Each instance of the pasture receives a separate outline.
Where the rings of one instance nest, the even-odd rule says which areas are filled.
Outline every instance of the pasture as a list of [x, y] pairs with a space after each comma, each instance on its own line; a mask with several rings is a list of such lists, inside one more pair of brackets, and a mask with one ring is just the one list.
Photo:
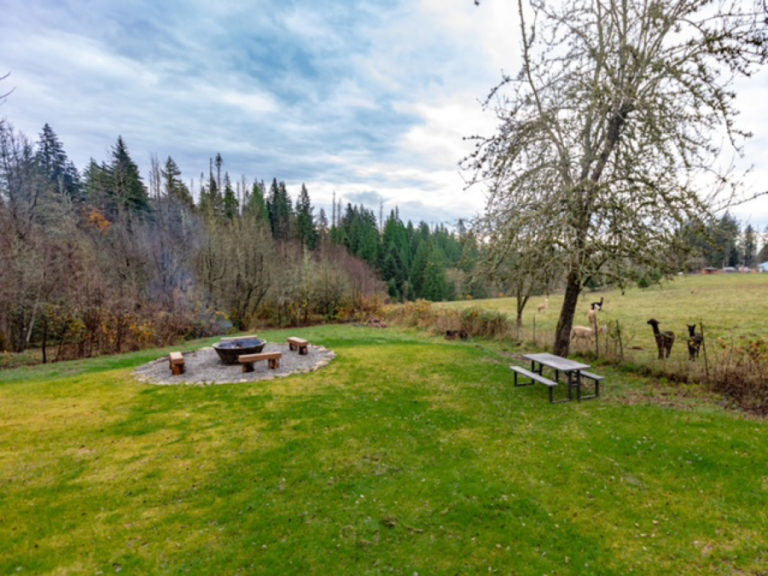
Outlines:
[[[720, 340], [730, 343], [745, 338], [768, 337], [768, 274], [724, 274], [720, 275], [694, 275], [676, 278], [672, 281], [645, 288], [629, 287], [623, 293], [619, 290], [584, 292], [581, 296], [574, 324], [588, 325], [586, 314], [591, 302], [604, 299], [603, 309], [598, 316], [600, 325], [619, 322], [626, 356], [630, 361], [648, 364], [656, 360], [657, 350], [651, 327], [646, 322], [652, 318], [659, 320], [661, 330], [672, 330], [677, 337], [669, 364], [686, 363], [688, 358], [686, 343], [686, 324], [703, 324], [712, 350]], [[537, 342], [543, 346], [550, 346], [562, 303], [562, 295], [549, 295], [546, 312], [538, 312], [537, 307], [545, 302], [544, 296], [532, 297], [524, 310], [522, 336], [531, 339], [535, 328]], [[475, 306], [504, 313], [511, 319], [515, 319], [515, 300], [510, 297], [497, 299], [450, 302], [438, 305], [447, 309], [463, 309]]]
[[[517, 575], [764, 574], [768, 556], [768, 422], [726, 408], [695, 384], [675, 385], [604, 365], [605, 389], [599, 400], [550, 406], [543, 387], [513, 388], [509, 365], [523, 349], [508, 341], [451, 341], [403, 328], [382, 329], [347, 325], [262, 333], [274, 342], [296, 333], [337, 352], [336, 360], [319, 372], [249, 384], [159, 387], [136, 382], [131, 370], [169, 351], [151, 350], [113, 357], [0, 371], [0, 574], [512, 574]], [[653, 314], [668, 328], [701, 319], [714, 338], [765, 333], [765, 277], [722, 277], [709, 284], [701, 277], [658, 288], [606, 294], [606, 314], [616, 315], [653, 364], [653, 340], [645, 319]], [[556, 297], [539, 325], [556, 322]], [[216, 340], [185, 343], [191, 351]]]

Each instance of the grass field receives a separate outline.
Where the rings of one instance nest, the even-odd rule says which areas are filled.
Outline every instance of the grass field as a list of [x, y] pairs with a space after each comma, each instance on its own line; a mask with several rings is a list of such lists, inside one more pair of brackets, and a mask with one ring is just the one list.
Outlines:
[[[645, 363], [656, 359], [657, 351], [651, 327], [646, 323], [649, 318], [660, 320], [660, 330], [671, 330], [677, 335], [671, 358], [672, 363], [688, 361], [686, 324], [703, 324], [711, 349], [719, 338], [728, 342], [745, 337], [765, 337], [768, 333], [768, 274], [724, 274], [678, 277], [673, 281], [643, 289], [632, 287], [623, 292], [615, 290], [582, 293], [574, 324], [589, 325], [586, 316], [590, 302], [604, 298], [604, 307], [599, 316], [599, 324], [619, 322], [628, 359]], [[562, 295], [551, 295], [546, 312], [538, 313], [537, 306], [545, 301], [544, 297], [533, 297], [527, 305], [523, 317], [524, 336], [530, 337], [535, 325], [536, 340], [544, 345], [551, 345], [562, 301]], [[515, 319], [515, 300], [509, 297], [490, 300], [461, 301], [439, 304], [447, 309], [462, 309], [477, 306], [501, 312]]]
[[[311, 374], [246, 385], [157, 387], [136, 382], [131, 369], [168, 352], [156, 350], [109, 358], [0, 371], [0, 574], [508, 574], [523, 575], [730, 574], [765, 575], [768, 564], [768, 422], [725, 409], [696, 385], [675, 386], [601, 366], [607, 383], [599, 401], [549, 405], [544, 387], [513, 388], [508, 364], [519, 349], [507, 342], [450, 342], [405, 329], [331, 326], [293, 331], [334, 350], [338, 358], [325, 369]], [[650, 346], [644, 322], [650, 312], [662, 321], [701, 320], [716, 334], [765, 333], [765, 282], [743, 277], [744, 285], [725, 277], [712, 284], [695, 278], [664, 288], [607, 295], [605, 314], [614, 314]], [[288, 332], [264, 332], [268, 340], [282, 340]], [[719, 321], [710, 312], [732, 315], [732, 322]], [[186, 344], [191, 350], [211, 341]], [[745, 311], [746, 302], [762, 308]], [[556, 316], [552, 297], [548, 315]]]

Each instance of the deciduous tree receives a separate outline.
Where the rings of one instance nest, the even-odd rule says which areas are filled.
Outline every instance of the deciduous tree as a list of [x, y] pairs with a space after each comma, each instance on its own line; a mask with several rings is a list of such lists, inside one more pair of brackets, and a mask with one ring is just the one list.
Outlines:
[[749, 75], [756, 65], [767, 61], [765, 15], [761, 1], [727, 0], [719, 2], [696, 0], [643, 1], [591, 0], [551, 3], [540, 0], [517, 0], [517, 13], [523, 65], [518, 75], [504, 77], [488, 98], [488, 105], [495, 105], [500, 124], [495, 134], [477, 140], [476, 150], [464, 165], [473, 172], [473, 183], [486, 182], [490, 191], [487, 215], [510, 223], [537, 220], [546, 224], [541, 240], [565, 255], [565, 295], [555, 335], [554, 352], [568, 354], [570, 332], [581, 290], [597, 273], [620, 282], [627, 277], [627, 262], [651, 263], [660, 270], [671, 271], [679, 226], [696, 216], [733, 203], [739, 191], [735, 177], [718, 167], [720, 134], [731, 149], [736, 149], [746, 133], [736, 128], [732, 78]]

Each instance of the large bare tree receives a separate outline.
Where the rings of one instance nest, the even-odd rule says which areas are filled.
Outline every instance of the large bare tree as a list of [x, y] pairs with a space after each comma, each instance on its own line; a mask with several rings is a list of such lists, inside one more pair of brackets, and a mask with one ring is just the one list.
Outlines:
[[737, 154], [747, 133], [736, 128], [733, 79], [746, 76], [766, 60], [766, 12], [761, 0], [578, 0], [572, 1], [516, 0], [523, 65], [518, 75], [504, 77], [485, 103], [495, 107], [500, 122], [495, 135], [477, 138], [475, 153], [464, 161], [474, 184], [485, 183], [490, 190], [485, 220], [508, 230], [497, 234], [499, 252], [525, 248], [514, 243], [526, 236], [513, 233], [515, 228], [536, 229], [541, 236], [534, 246], [551, 245], [554, 257], [564, 259], [565, 294], [554, 341], [555, 353], [568, 355], [569, 337], [579, 296], [588, 280], [597, 274], [619, 282], [627, 277], [627, 264], [642, 264], [669, 272], [682, 223], [743, 199], [738, 178], [722, 161], [725, 152]]

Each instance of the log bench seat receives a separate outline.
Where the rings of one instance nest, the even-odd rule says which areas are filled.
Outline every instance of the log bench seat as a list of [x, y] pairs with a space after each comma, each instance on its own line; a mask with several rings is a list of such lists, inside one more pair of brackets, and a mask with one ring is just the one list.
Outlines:
[[254, 363], [266, 360], [268, 363], [268, 369], [277, 369], [280, 365], [280, 360], [282, 356], [282, 352], [265, 352], [267, 353], [244, 354], [239, 356], [238, 359], [242, 366], [242, 372], [254, 372]]
[[287, 340], [289, 345], [289, 349], [292, 351], [298, 350], [299, 355], [304, 355], [308, 354], [308, 340], [296, 337], [290, 337]]
[[171, 352], [169, 355], [169, 365], [172, 375], [182, 375], [185, 371], [185, 364], [183, 356], [181, 352]]

